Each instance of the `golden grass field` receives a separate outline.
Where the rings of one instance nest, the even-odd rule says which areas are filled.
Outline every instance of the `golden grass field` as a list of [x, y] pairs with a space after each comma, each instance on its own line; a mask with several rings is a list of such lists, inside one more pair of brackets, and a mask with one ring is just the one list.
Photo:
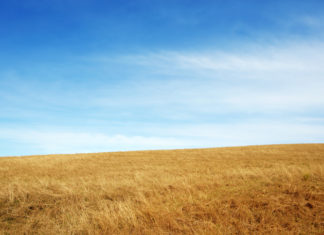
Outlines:
[[149, 151], [37, 156], [0, 158], [0, 234], [324, 234], [324, 144], [303, 144], [301, 145], [277, 145], [181, 150]]

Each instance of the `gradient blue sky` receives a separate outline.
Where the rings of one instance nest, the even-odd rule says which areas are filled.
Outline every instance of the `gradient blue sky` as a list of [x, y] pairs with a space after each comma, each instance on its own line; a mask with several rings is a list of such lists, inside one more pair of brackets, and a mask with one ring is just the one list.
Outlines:
[[78, 0], [12, 0], [0, 2], [0, 156], [59, 153], [91, 152], [148, 149], [186, 148], [265, 144], [324, 142], [324, 2], [320, 0], [268, 0], [215, 0], [211, 1], [161, 0], [102, 1]]

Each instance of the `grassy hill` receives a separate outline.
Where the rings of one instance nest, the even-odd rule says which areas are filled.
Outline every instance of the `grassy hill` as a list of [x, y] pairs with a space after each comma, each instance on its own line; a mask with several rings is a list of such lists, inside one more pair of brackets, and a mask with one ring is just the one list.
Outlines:
[[38, 156], [0, 158], [0, 234], [158, 234], [252, 234], [320, 234], [324, 232], [324, 144], [305, 144], [301, 145], [281, 145], [159, 151], [150, 151]]

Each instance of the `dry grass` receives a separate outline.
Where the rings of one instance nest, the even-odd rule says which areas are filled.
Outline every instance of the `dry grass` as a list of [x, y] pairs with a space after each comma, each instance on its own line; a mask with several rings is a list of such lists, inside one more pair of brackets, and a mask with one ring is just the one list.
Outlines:
[[310, 145], [281, 145], [166, 151], [150, 151], [47, 156], [34, 156], [18, 158], [0, 158], [0, 234], [178, 234], [320, 234], [324, 232], [324, 144], [312, 144]]

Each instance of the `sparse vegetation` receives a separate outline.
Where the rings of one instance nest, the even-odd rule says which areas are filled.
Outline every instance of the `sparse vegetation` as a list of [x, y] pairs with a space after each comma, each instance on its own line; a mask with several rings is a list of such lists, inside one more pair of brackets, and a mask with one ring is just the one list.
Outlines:
[[5, 234], [186, 234], [320, 234], [324, 232], [324, 144], [311, 144], [307, 145], [283, 145], [162, 151], [147, 151], [46, 156], [36, 156], [13, 158], [0, 158], [0, 233]]

